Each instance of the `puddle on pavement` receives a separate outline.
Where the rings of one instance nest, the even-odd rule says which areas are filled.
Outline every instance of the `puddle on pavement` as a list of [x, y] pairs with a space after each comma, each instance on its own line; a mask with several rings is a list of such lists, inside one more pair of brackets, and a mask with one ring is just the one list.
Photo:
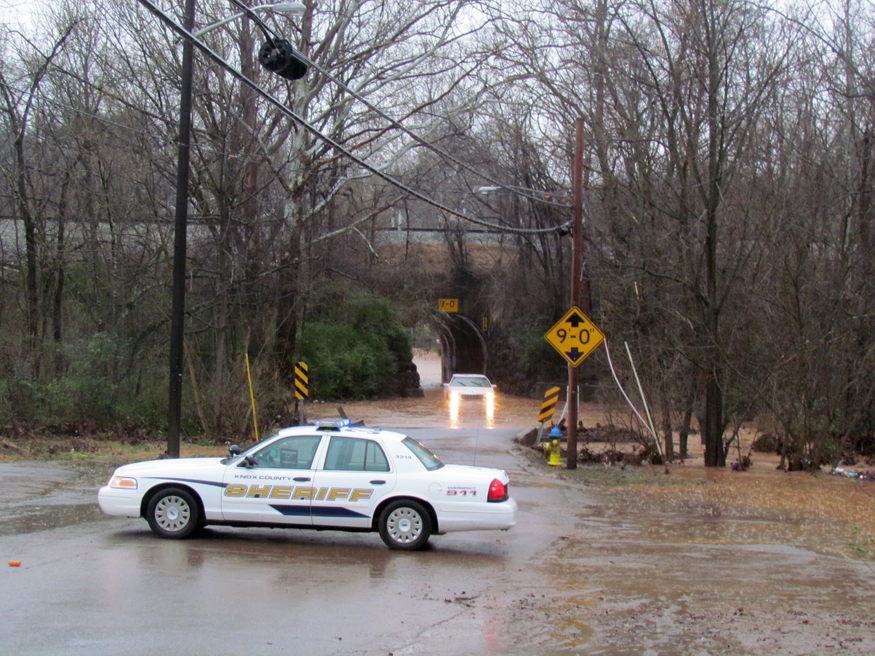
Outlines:
[[64, 487], [76, 477], [76, 473], [49, 464], [37, 466], [29, 464], [13, 463], [0, 463], [0, 482], [3, 492], [3, 502], [8, 503], [31, 498], [48, 496]]
[[56, 504], [44, 506], [24, 506], [12, 511], [8, 509], [4, 510], [4, 516], [0, 521], [0, 536], [24, 534], [75, 525], [80, 523], [112, 519], [102, 513], [96, 503], [88, 504]]
[[507, 565], [507, 546], [499, 542], [466, 542], [462, 545], [438, 535], [423, 551], [400, 554], [387, 549], [376, 533], [350, 533], [334, 531], [317, 532], [297, 529], [238, 529], [226, 527], [208, 527], [195, 537], [181, 542], [159, 540], [152, 535], [145, 521], [141, 521], [134, 530], [127, 529], [113, 534], [111, 540], [116, 544], [136, 547], [139, 559], [147, 566], [166, 565], [165, 559], [179, 560], [189, 567], [216, 567], [228, 570], [249, 569], [261, 570], [265, 564], [293, 565], [290, 576], [295, 579], [297, 568], [306, 567], [317, 568], [329, 563], [336, 576], [345, 580], [373, 579], [396, 576], [400, 572], [415, 572], [418, 577], [438, 579], [450, 570], [465, 578], [467, 572], [502, 569]]
[[0, 506], [0, 536], [31, 533], [109, 518], [101, 513], [96, 502], [96, 487], [80, 473], [48, 463], [33, 464], [0, 463], [0, 488], [2, 495]]

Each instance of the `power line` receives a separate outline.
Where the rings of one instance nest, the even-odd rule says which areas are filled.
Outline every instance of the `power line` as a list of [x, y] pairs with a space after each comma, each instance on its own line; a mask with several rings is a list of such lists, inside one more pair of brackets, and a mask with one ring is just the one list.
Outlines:
[[[457, 158], [429, 141], [421, 137], [374, 105], [364, 97], [299, 51], [295, 51], [296, 56], [348, 93], [382, 118], [389, 122], [392, 127], [400, 130], [422, 146], [476, 176], [482, 180], [513, 194], [535, 202], [570, 210], [571, 204], [553, 202], [547, 198], [532, 195], [522, 192], [529, 191], [519, 187], [507, 185], [487, 175]], [[230, 0], [239, 7], [262, 28], [265, 33], [271, 32], [275, 38], [279, 38], [278, 34], [257, 17], [253, 11], [239, 0]]]
[[459, 219], [498, 231], [519, 234], [541, 234], [560, 231], [567, 228], [567, 224], [548, 228], [513, 228], [495, 224], [472, 217], [442, 204], [404, 184], [385, 172], [361, 159], [330, 137], [324, 134], [276, 98], [249, 79], [204, 43], [166, 14], [149, 0], [137, 0], [167, 26], [180, 36], [190, 41], [204, 54], [242, 83], [278, 109], [282, 113], [296, 122], [318, 139], [322, 140], [343, 155], [374, 175], [429, 205]]

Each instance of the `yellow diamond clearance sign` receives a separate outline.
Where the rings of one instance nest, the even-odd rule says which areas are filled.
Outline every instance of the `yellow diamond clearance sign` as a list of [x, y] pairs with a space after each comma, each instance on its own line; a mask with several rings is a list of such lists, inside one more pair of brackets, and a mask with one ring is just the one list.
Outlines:
[[604, 339], [603, 333], [575, 306], [546, 333], [545, 338], [573, 367], [577, 367]]

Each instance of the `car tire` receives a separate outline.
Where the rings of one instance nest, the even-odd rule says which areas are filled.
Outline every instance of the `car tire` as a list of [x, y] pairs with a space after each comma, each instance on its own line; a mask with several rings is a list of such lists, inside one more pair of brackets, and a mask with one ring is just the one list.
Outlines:
[[189, 537], [200, 527], [200, 511], [199, 506], [193, 494], [182, 488], [167, 488], [156, 493], [148, 503], [146, 517], [151, 529], [157, 536], [168, 539], [183, 539]]
[[379, 521], [379, 532], [383, 541], [390, 549], [411, 551], [423, 548], [429, 540], [432, 531], [431, 520], [430, 516], [422, 504], [411, 500], [398, 500], [387, 505], [381, 514]]

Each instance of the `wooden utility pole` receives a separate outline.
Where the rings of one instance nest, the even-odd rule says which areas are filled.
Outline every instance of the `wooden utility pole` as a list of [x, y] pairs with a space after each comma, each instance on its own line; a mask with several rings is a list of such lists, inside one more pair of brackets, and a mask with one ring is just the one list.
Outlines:
[[[583, 268], [583, 250], [584, 246], [582, 213], [583, 205], [583, 150], [584, 146], [583, 119], [579, 118], [576, 122], [576, 130], [573, 167], [572, 252], [571, 307], [579, 307], [581, 299], [581, 283]], [[578, 409], [578, 378], [576, 366], [569, 364], [568, 369], [567, 455], [566, 466], [569, 470], [576, 469], [577, 465]]]
[[[192, 100], [193, 62], [193, 44], [189, 38], [183, 41], [183, 60], [179, 126], [176, 192], [176, 205], [174, 227], [174, 253], [173, 264], [170, 349], [167, 457], [180, 458], [180, 450], [185, 302], [185, 287], [187, 244], [188, 194]], [[194, 30], [196, 0], [186, 0], [184, 28], [190, 32]]]

